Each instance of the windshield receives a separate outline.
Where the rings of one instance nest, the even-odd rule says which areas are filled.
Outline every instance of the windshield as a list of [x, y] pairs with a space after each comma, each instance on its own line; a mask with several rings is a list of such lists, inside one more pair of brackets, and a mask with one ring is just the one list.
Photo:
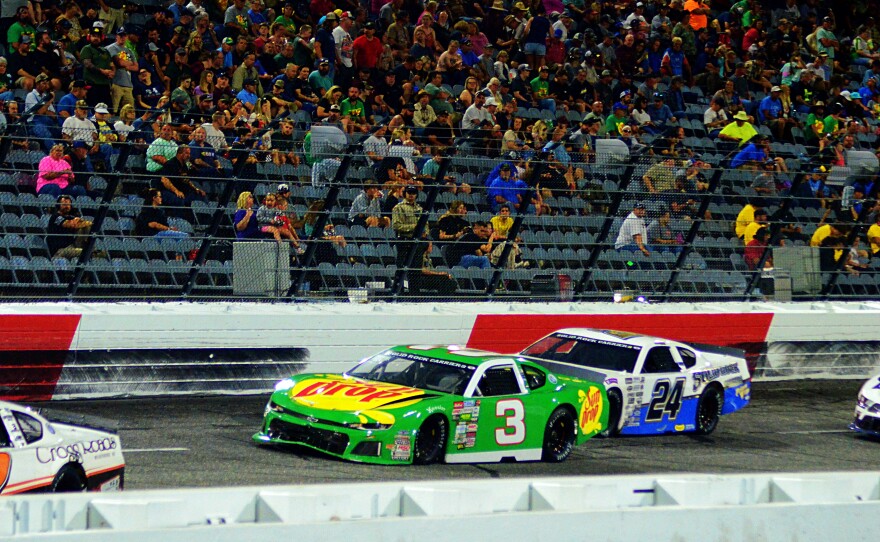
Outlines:
[[407, 353], [393, 352], [384, 352], [362, 362], [346, 373], [348, 376], [428, 390], [460, 395], [462, 395], [476, 368], [470, 365]]
[[552, 361], [558, 361], [593, 368], [632, 373], [640, 352], [640, 347], [587, 338], [564, 334], [554, 334], [540, 340], [523, 351], [524, 355]]

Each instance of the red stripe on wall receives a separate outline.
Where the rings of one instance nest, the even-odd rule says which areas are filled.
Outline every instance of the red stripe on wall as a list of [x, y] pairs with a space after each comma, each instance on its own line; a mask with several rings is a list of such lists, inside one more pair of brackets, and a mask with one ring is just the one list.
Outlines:
[[10, 400], [24, 400], [35, 401], [51, 399], [81, 319], [81, 315], [1, 315], [0, 320], [0, 398]]
[[599, 314], [567, 315], [478, 315], [467, 345], [471, 347], [506, 353], [518, 352], [545, 335], [562, 328], [581, 327], [627, 331], [687, 342], [699, 342], [721, 346], [737, 346], [753, 353], [747, 345], [764, 345], [773, 317], [772, 313], [744, 314], [677, 314], [605, 315]]

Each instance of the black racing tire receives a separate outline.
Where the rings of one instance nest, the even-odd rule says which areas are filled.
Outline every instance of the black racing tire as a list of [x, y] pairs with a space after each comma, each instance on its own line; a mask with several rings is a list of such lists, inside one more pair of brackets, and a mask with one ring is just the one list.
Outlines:
[[577, 423], [575, 417], [568, 408], [558, 408], [551, 415], [546, 423], [542, 452], [542, 461], [556, 463], [565, 461], [571, 453], [575, 445], [577, 430]]
[[83, 492], [87, 490], [87, 481], [82, 468], [77, 465], [67, 464], [62, 467], [55, 476], [50, 489], [52, 493], [71, 492]]
[[697, 407], [695, 423], [696, 429], [696, 433], [700, 435], [710, 435], [717, 427], [721, 411], [723, 400], [720, 392], [715, 385], [710, 385], [705, 388], [700, 397]]
[[623, 401], [620, 391], [615, 389], [611, 389], [607, 393], [609, 408], [608, 427], [599, 435], [605, 438], [611, 438], [619, 435], [620, 431], [619, 424], [622, 415]]
[[445, 455], [446, 445], [448, 437], [448, 421], [442, 416], [438, 415], [428, 418], [423, 424], [416, 435], [413, 456], [413, 463], [421, 465], [433, 464], [442, 461]]

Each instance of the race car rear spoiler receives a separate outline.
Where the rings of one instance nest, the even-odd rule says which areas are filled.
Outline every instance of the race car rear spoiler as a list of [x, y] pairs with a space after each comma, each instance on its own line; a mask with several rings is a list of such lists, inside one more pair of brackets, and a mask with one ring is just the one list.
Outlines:
[[701, 343], [686, 342], [685, 344], [701, 352], [731, 356], [745, 359], [745, 350], [737, 348], [720, 346]]
[[119, 430], [119, 422], [97, 416], [74, 413], [43, 408], [36, 411], [50, 422], [103, 431], [113, 434], [118, 434]]

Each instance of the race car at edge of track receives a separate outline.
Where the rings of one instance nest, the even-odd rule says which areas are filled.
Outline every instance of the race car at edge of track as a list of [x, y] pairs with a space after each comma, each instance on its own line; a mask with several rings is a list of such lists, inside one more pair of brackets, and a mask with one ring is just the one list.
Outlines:
[[849, 427], [856, 432], [867, 435], [876, 437], [880, 437], [880, 375], [875, 375], [866, 381], [862, 386], [859, 392], [856, 405], [854, 419]]
[[124, 484], [124, 459], [119, 438], [116, 434], [106, 431], [107, 427], [84, 417], [73, 417], [60, 413], [43, 413], [18, 404], [0, 401], [0, 494], [7, 495], [31, 492], [106, 491], [121, 490]]
[[396, 346], [364, 360], [344, 374], [300, 374], [279, 382], [267, 405], [262, 428], [252, 439], [259, 444], [293, 444], [308, 447], [343, 459], [375, 464], [483, 463], [508, 459], [559, 462], [569, 457], [573, 447], [607, 428], [608, 400], [601, 383], [557, 375], [521, 357], [450, 346]]
[[610, 405], [608, 436], [693, 432], [704, 435], [715, 431], [720, 415], [732, 413], [746, 406], [750, 400], [751, 378], [742, 350], [695, 343], [684, 343], [628, 332], [582, 328], [570, 328], [556, 331], [539, 340], [520, 353], [555, 373], [604, 382]]

